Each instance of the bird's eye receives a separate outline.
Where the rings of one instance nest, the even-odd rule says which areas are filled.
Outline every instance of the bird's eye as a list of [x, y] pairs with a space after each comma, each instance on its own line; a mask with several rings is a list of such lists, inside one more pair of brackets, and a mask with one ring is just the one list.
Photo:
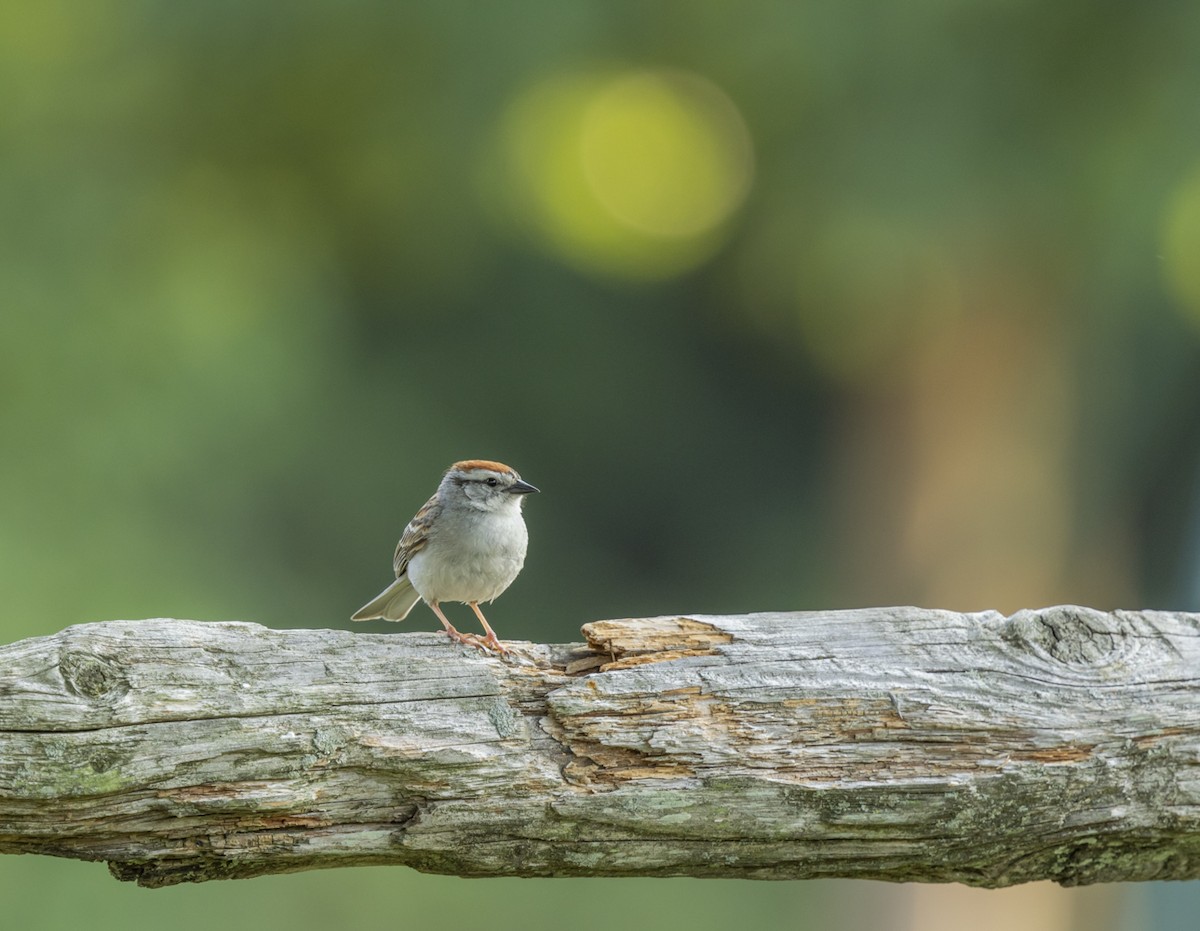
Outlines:
[[497, 483], [497, 479], [493, 477], [486, 478], [486, 484], [490, 486], [495, 486]]

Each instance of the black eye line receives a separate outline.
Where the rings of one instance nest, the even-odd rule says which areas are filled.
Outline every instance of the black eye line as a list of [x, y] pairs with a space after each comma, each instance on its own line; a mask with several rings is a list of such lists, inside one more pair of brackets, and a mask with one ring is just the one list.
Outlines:
[[463, 478], [457, 479], [457, 484], [461, 485], [468, 484], [486, 484], [490, 486], [495, 486], [499, 484], [499, 480], [494, 477], [486, 477], [488, 478], [471, 479]]

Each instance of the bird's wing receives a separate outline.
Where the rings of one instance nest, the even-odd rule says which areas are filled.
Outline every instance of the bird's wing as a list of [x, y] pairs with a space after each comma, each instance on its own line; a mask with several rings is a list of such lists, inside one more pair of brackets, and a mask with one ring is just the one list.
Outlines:
[[394, 557], [394, 569], [397, 577], [403, 574], [411, 557], [427, 544], [429, 531], [441, 510], [441, 506], [435, 494], [421, 508], [407, 525], [397, 546]]

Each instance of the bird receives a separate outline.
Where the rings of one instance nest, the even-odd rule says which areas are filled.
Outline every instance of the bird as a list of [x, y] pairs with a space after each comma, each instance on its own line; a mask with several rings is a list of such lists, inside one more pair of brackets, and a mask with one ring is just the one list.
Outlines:
[[[380, 619], [398, 622], [406, 618], [418, 601], [422, 600], [431, 608], [452, 640], [501, 653], [507, 653], [479, 607], [480, 602], [491, 602], [509, 587], [523, 567], [529, 538], [521, 509], [527, 494], [540, 492], [509, 466], [493, 460], [471, 459], [453, 463], [445, 472], [436, 491], [407, 524], [395, 550], [393, 564], [396, 580], [351, 616], [353, 621]], [[483, 626], [486, 636], [460, 633], [449, 621], [439, 605], [443, 602], [460, 602], [469, 605]]]

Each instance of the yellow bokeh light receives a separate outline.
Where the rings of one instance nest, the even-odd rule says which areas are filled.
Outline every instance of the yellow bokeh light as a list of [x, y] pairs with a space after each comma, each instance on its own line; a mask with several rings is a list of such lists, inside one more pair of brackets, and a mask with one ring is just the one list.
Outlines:
[[1174, 191], [1168, 202], [1163, 222], [1163, 257], [1165, 262], [1164, 273], [1171, 291], [1179, 300], [1193, 323], [1200, 325], [1200, 167]]
[[513, 101], [503, 120], [498, 149], [500, 171], [489, 174], [494, 192], [504, 194], [509, 214], [534, 232], [543, 246], [577, 267], [620, 278], [661, 279], [683, 273], [708, 258], [724, 239], [726, 224], [746, 197], [754, 171], [750, 137], [735, 106], [716, 86], [696, 75], [673, 71], [627, 71], [560, 75], [536, 85]]
[[584, 117], [581, 140], [584, 171], [596, 198], [618, 220], [655, 236], [690, 236], [706, 232], [724, 221], [743, 200], [750, 180], [750, 144], [740, 118], [732, 103], [710, 83], [691, 75], [676, 73], [665, 75], [646, 72], [618, 79], [594, 96]]

